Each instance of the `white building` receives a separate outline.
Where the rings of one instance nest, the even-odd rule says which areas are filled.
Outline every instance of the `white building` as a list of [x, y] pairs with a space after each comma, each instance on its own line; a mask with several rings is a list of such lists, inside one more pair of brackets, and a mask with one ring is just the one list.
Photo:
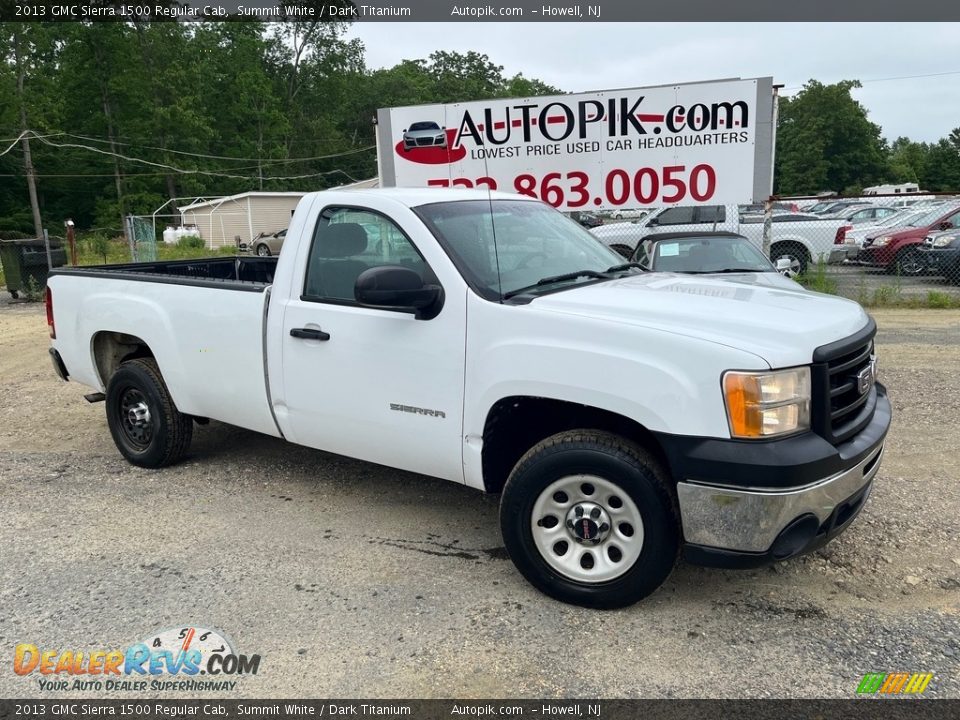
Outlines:
[[180, 208], [181, 224], [196, 226], [207, 247], [212, 249], [228, 245], [236, 245], [238, 238], [241, 243], [248, 244], [260, 233], [274, 233], [287, 228], [294, 210], [306, 192], [247, 192], [240, 194], [196, 202]]

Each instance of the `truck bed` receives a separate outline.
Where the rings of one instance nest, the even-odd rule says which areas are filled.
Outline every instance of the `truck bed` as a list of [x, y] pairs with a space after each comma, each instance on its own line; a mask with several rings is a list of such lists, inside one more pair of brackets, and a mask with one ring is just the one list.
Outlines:
[[278, 257], [256, 257], [237, 256], [179, 260], [61, 268], [54, 269], [50, 275], [61, 274], [187, 285], [260, 292], [273, 283]]

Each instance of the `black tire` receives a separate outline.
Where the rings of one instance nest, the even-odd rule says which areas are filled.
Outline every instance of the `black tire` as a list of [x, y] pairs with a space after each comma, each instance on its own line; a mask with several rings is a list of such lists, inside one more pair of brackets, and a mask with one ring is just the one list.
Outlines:
[[262, 257], [269, 257], [271, 254], [269, 247], [265, 244], [261, 243], [255, 247], [255, 255]]
[[893, 263], [890, 266], [890, 272], [898, 275], [911, 277], [920, 275], [924, 273], [926, 269], [924, 259], [917, 247], [913, 246], [908, 246], [898, 251]]
[[[119, 451], [131, 463], [142, 467], [157, 468], [174, 464], [183, 456], [191, 444], [193, 427], [190, 417], [179, 412], [175, 406], [155, 361], [150, 357], [123, 362], [108, 382], [106, 396], [106, 412], [109, 429]], [[139, 425], [132, 419], [131, 412], [140, 412]], [[147, 412], [146, 416], [141, 415], [145, 406]]]
[[[669, 576], [677, 560], [680, 541], [679, 512], [665, 472], [651, 454], [636, 444], [614, 434], [592, 430], [571, 430], [545, 439], [525, 454], [514, 468], [504, 487], [500, 507], [501, 529], [507, 551], [518, 569], [530, 583], [544, 593], [560, 601], [588, 607], [608, 609], [628, 606], [654, 592]], [[566, 576], [548, 562], [536, 544], [532, 514], [539, 499], [549, 496], [544, 492], [556, 483], [580, 475], [588, 475], [616, 488], [632, 503], [642, 522], [642, 539], [636, 559], [612, 579], [599, 582], [587, 582]], [[557, 538], [565, 543], [575, 530], [563, 528]], [[581, 501], [568, 497], [572, 513]], [[593, 548], [587, 541], [580, 561]], [[538, 528], [556, 526], [537, 521]], [[612, 530], [608, 539], [615, 542]]]
[[771, 262], [776, 266], [778, 259], [785, 258], [790, 260], [791, 266], [787, 273], [788, 278], [804, 274], [807, 270], [810, 260], [809, 254], [804, 246], [798, 243], [792, 242], [782, 242], [780, 243], [774, 243], [771, 248], [770, 257]]
[[19, 297], [19, 292], [16, 290], [10, 290], [9, 292], [13, 300], [14, 299], [18, 299]]
[[631, 258], [633, 254], [634, 250], [628, 246], [620, 244], [615, 244], [610, 246], [610, 248], [627, 259]]

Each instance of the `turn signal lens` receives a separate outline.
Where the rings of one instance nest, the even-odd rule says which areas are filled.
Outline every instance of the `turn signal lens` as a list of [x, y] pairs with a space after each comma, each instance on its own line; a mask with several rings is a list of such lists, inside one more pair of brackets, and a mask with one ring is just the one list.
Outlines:
[[786, 370], [763, 373], [756, 373], [729, 371], [723, 375], [723, 389], [731, 435], [736, 438], [764, 438], [792, 433], [808, 429], [810, 422], [810, 372], [808, 366]]

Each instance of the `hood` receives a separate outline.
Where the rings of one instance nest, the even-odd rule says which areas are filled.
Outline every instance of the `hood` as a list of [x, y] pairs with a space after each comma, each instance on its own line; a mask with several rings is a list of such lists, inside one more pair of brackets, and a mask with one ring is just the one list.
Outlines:
[[866, 312], [855, 302], [834, 296], [807, 291], [792, 281], [775, 273], [749, 273], [719, 276], [692, 275], [652, 272], [570, 289], [539, 297], [530, 304], [542, 311], [571, 314], [700, 338], [753, 353], [775, 368], [810, 363], [814, 348], [846, 337], [862, 329], [869, 319]]

